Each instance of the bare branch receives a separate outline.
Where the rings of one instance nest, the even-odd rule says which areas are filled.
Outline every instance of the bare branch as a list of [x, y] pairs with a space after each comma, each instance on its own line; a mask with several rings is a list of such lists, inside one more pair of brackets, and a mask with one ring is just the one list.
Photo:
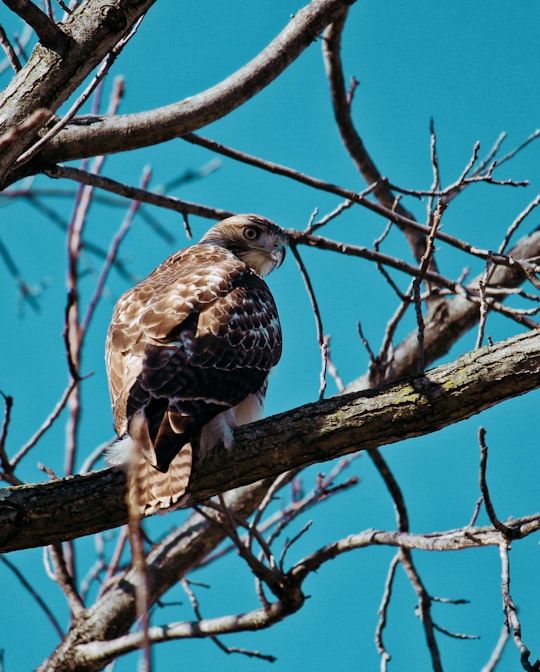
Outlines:
[[510, 592], [510, 580], [509, 545], [508, 539], [505, 537], [501, 542], [499, 546], [501, 561], [501, 587], [506, 628], [512, 633], [514, 641], [520, 653], [521, 662], [522, 668], [528, 672], [537, 672], [540, 665], [540, 659], [532, 665], [529, 660], [531, 653], [524, 643], [521, 636], [521, 625], [518, 617], [517, 610]]
[[171, 196], [166, 196], [135, 187], [130, 186], [102, 176], [93, 174], [83, 170], [71, 167], [58, 165], [45, 171], [48, 176], [54, 178], [65, 178], [74, 180], [82, 184], [102, 189], [126, 198], [176, 211], [185, 214], [190, 214], [217, 220], [232, 216], [232, 212], [216, 208], [209, 207], [181, 200]]
[[81, 597], [77, 590], [73, 577], [69, 571], [61, 544], [53, 544], [49, 549], [54, 569], [54, 579], [62, 589], [67, 598], [72, 616], [75, 617], [82, 612], [85, 606]]
[[38, 430], [24, 446], [17, 452], [12, 461], [13, 466], [16, 466], [37, 443], [44, 434], [52, 425], [59, 416], [68, 401], [71, 394], [79, 382], [76, 380], [72, 380], [65, 389], [60, 399], [51, 413]]
[[[346, 244], [318, 236], [314, 236], [301, 232], [288, 230], [288, 234], [293, 243], [304, 244], [320, 249], [332, 251], [339, 253], [362, 258], [387, 265], [416, 278], [420, 272], [418, 268], [407, 263], [401, 259], [368, 249], [369, 248]], [[464, 286], [433, 271], [425, 270], [423, 274], [424, 279], [449, 290], [453, 293], [465, 297], [476, 305], [481, 303], [478, 287], [474, 285]], [[529, 328], [537, 328], [539, 325], [527, 316], [537, 314], [538, 308], [525, 310], [509, 309], [499, 302], [490, 297], [488, 300], [489, 308], [502, 314]], [[523, 266], [521, 262], [511, 261], [507, 258], [504, 265], [511, 265], [512, 262], [516, 265]], [[491, 254], [486, 253], [486, 257]]]
[[[305, 406], [237, 429], [235, 433], [235, 451], [218, 451], [196, 469], [191, 482], [188, 505], [204, 500], [215, 494], [304, 466], [342, 456], [361, 449], [371, 449], [431, 432], [471, 416], [504, 400], [540, 387], [540, 332], [531, 332], [473, 351], [450, 363], [396, 385], [382, 388], [376, 393], [370, 391], [341, 396]], [[123, 501], [125, 477], [122, 472], [110, 469], [45, 484], [0, 490], [0, 548], [5, 551], [53, 542], [114, 527], [126, 521], [126, 510]], [[66, 512], [65, 517], [55, 515], [61, 506]], [[67, 516], [68, 509], [78, 513]]]
[[296, 245], [292, 242], [290, 248], [301, 272], [311, 304], [315, 318], [317, 335], [317, 339], [321, 355], [321, 371], [320, 376], [319, 399], [324, 398], [324, 394], [326, 387], [327, 353], [327, 344], [324, 333], [321, 316], [314, 290], [307, 270], [299, 253]]
[[354, 0], [314, 0], [296, 13], [282, 32], [257, 56], [238, 71], [210, 89], [180, 102], [146, 112], [112, 117], [99, 117], [83, 126], [73, 125], [65, 129], [53, 140], [42, 154], [42, 160], [52, 163], [101, 154], [117, 152], [155, 144], [183, 136], [224, 116], [241, 105], [278, 77], [322, 31], [330, 22], [343, 13]]
[[68, 43], [68, 37], [57, 24], [53, 21], [32, 2], [29, 0], [4, 0], [4, 4], [17, 14], [34, 29], [43, 45], [48, 48], [59, 53], [63, 53], [67, 47]]
[[[329, 81], [335, 118], [343, 143], [361, 174], [368, 185], [376, 185], [373, 189], [374, 195], [382, 205], [389, 209], [395, 205], [395, 210], [398, 214], [409, 220], [413, 220], [414, 216], [399, 203], [395, 204], [395, 197], [386, 179], [382, 176], [367, 150], [353, 123], [351, 115], [351, 106], [352, 98], [345, 85], [340, 53], [341, 47], [341, 38], [347, 14], [343, 13], [327, 30], [322, 43], [327, 75]], [[418, 230], [404, 227], [405, 232], [416, 259], [420, 261], [424, 248], [424, 236]]]
[[15, 50], [12, 46], [3, 27], [0, 24], [0, 44], [4, 50], [10, 64], [15, 72], [17, 72], [22, 68], [21, 63]]
[[487, 466], [488, 449], [485, 440], [486, 430], [481, 426], [478, 431], [478, 437], [481, 451], [480, 468], [480, 487], [485, 507], [489, 518], [495, 529], [499, 530], [504, 537], [509, 540], [519, 537], [519, 531], [512, 527], [508, 527], [501, 522], [496, 515], [487, 484], [486, 474]]

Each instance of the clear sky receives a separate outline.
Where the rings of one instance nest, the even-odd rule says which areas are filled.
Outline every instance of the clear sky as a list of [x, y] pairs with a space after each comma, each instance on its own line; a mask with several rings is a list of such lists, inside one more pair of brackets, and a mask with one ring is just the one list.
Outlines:
[[[532, 2], [387, 2], [355, 4], [345, 29], [343, 58], [347, 75], [359, 79], [354, 106], [354, 120], [381, 172], [403, 187], [427, 189], [431, 183], [429, 122], [435, 120], [443, 185], [457, 179], [478, 140], [484, 156], [503, 130], [507, 135], [504, 154], [540, 127], [539, 57], [540, 5]], [[209, 641], [192, 641], [156, 646], [155, 655], [159, 672], [185, 668], [197, 672], [219, 668], [224, 672], [307, 669], [379, 669], [374, 635], [391, 549], [357, 551], [328, 564], [305, 584], [309, 598], [301, 612], [267, 631], [229, 636], [225, 643], [277, 656], [275, 665], [239, 655], [226, 656]], [[483, 423], [491, 449], [490, 483], [501, 518], [535, 512], [538, 507], [538, 434], [535, 419], [540, 398], [537, 393], [500, 405], [483, 415], [433, 435], [387, 447], [384, 452], [408, 499], [412, 531], [446, 530], [467, 524], [479, 495], [477, 429]], [[0, 198], [0, 235], [28, 284], [45, 287], [38, 298], [40, 313], [21, 305], [13, 278], [0, 262], [0, 390], [15, 400], [7, 448], [15, 454], [47, 417], [66, 386], [67, 374], [61, 334], [65, 296], [65, 239], [63, 231], [33, 206]], [[252, 58], [277, 34], [300, 5], [289, 0], [181, 3], [159, 0], [113, 69], [127, 80], [122, 112], [139, 111], [185, 98], [215, 84]], [[361, 190], [364, 186], [341, 144], [333, 120], [319, 39], [274, 83], [232, 115], [200, 131], [202, 135], [348, 188]], [[438, 624], [449, 630], [481, 636], [467, 642], [438, 635], [446, 670], [480, 670], [487, 661], [502, 628], [499, 556], [496, 548], [440, 555], [414, 554], [425, 582], [434, 596], [471, 601], [464, 605], [436, 604], [433, 611]], [[325, 331], [332, 336], [332, 357], [346, 383], [364, 373], [369, 361], [356, 333], [358, 320], [376, 351], [397, 301], [371, 265], [319, 252], [302, 250], [320, 302]], [[229, 210], [263, 214], [287, 228], [304, 228], [316, 207], [324, 215], [340, 203], [337, 198], [219, 158], [219, 167], [207, 176], [172, 191], [178, 197]], [[271, 381], [266, 410], [268, 416], [318, 398], [320, 360], [313, 317], [302, 280], [290, 254], [283, 267], [269, 279], [282, 317], [285, 342], [283, 358]], [[444, 230], [485, 248], [496, 248], [511, 222], [540, 191], [540, 147], [538, 143], [530, 146], [501, 170], [500, 178], [529, 179], [528, 189], [482, 185], [459, 197], [445, 214]], [[358, 474], [361, 484], [312, 511], [313, 527], [290, 552], [291, 561], [342, 536], [369, 528], [395, 528], [392, 502], [367, 457], [359, 457], [345, 475]], [[58, 640], [48, 621], [6, 567], [0, 564], [0, 648], [5, 650], [5, 672], [31, 669], [51, 651]], [[103, 360], [103, 344], [113, 302], [129, 283], [114, 272], [92, 325], [82, 373], [94, 372], [83, 385], [84, 410], [78, 464], [113, 433]], [[102, 173], [133, 185], [139, 183], [144, 165], [152, 165], [152, 188], [167, 184], [188, 171], [202, 169], [215, 159], [209, 152], [180, 141], [109, 158]], [[389, 668], [406, 672], [430, 668], [412, 589], [400, 571], [385, 640], [395, 662]], [[239, 559], [232, 556], [191, 577], [212, 587], [196, 589], [205, 616], [212, 617], [256, 607], [252, 580]], [[121, 250], [132, 273], [142, 277], [173, 251], [186, 244], [180, 217], [172, 212], [149, 210], [174, 237], [173, 244], [155, 235], [142, 219], [137, 219]], [[538, 655], [540, 612], [536, 586], [540, 553], [536, 539], [517, 543], [510, 557], [516, 570], [512, 588], [526, 629], [523, 634]], [[25, 460], [20, 474], [30, 482], [44, 479], [38, 461], [62, 473], [64, 429], [63, 417]], [[328, 229], [327, 236], [369, 246], [386, 224], [360, 208], [352, 209]], [[66, 617], [63, 597], [44, 572], [40, 549], [9, 556], [43, 594], [62, 623]], [[125, 207], [92, 206], [85, 239], [106, 249], [125, 216]], [[445, 248], [437, 259], [444, 273], [457, 279], [467, 264], [473, 277], [482, 267]], [[156, 614], [155, 623], [193, 618], [189, 604], [179, 587], [167, 599], [184, 603]], [[495, 341], [518, 332], [517, 325], [493, 316], [486, 331]], [[101, 262], [88, 253], [84, 302], [88, 302]], [[79, 541], [81, 576], [93, 557], [93, 541]], [[509, 642], [500, 670], [517, 669], [519, 660], [515, 647]], [[59, 196], [47, 200], [68, 221], [71, 212], [69, 199]], [[303, 474], [305, 490], [331, 465], [321, 465]], [[0, 18], [8, 33], [22, 28], [4, 6]], [[426, 205], [410, 199], [405, 204], [423, 222]], [[450, 352], [452, 359], [474, 345], [474, 333]], [[191, 219], [195, 240], [209, 227], [208, 221]], [[73, 185], [39, 179], [36, 187], [69, 189]], [[386, 251], [407, 255], [397, 236], [389, 241]], [[116, 671], [136, 669], [134, 656], [119, 660]], [[520, 230], [523, 235], [539, 225], [534, 212]], [[176, 512], [158, 523], [173, 526], [184, 514]], [[412, 329], [412, 317], [398, 333], [398, 340]], [[396, 275], [404, 289], [409, 279]], [[327, 395], [337, 391], [330, 379]], [[0, 86], [9, 81], [4, 70]]]

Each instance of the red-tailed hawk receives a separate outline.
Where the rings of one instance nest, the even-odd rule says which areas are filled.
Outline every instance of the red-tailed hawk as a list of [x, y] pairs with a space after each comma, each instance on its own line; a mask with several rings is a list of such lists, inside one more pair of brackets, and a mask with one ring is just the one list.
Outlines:
[[111, 450], [108, 462], [124, 465], [128, 475], [128, 502], [131, 516], [136, 517], [157, 511], [177, 503], [184, 493], [190, 477], [193, 456], [199, 459], [219, 444], [231, 447], [233, 427], [260, 418], [269, 374], [280, 358], [282, 342], [280, 322], [274, 300], [263, 277], [282, 263], [288, 238], [284, 231], [268, 219], [251, 214], [229, 217], [211, 228], [199, 243], [173, 254], [140, 283], [121, 297], [115, 307], [106, 342], [106, 363], [116, 431], [121, 439]]

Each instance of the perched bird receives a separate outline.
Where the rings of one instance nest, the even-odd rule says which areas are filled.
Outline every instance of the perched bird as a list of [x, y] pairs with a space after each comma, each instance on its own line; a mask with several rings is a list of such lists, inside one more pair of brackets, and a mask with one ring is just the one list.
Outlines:
[[275, 302], [263, 277], [283, 262], [288, 239], [286, 232], [266, 218], [249, 214], [229, 217], [212, 227], [199, 243], [174, 253], [140, 283], [125, 293], [116, 304], [106, 340], [106, 361], [115, 427], [120, 440], [110, 449], [109, 462], [126, 467], [128, 478], [128, 503], [131, 516], [138, 517], [172, 506], [180, 500], [188, 484], [193, 460], [202, 458], [217, 445], [232, 446], [234, 427], [260, 418], [269, 374], [280, 358], [282, 345], [281, 329]]

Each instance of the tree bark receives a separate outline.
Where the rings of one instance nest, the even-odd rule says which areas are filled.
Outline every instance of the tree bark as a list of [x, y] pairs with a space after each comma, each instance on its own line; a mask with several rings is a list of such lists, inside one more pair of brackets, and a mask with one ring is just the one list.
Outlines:
[[[540, 387], [540, 331], [533, 331], [468, 353], [454, 361], [402, 382], [375, 390], [354, 393], [307, 405], [238, 429], [235, 433], [235, 447], [230, 451], [218, 451], [194, 469], [186, 506], [205, 500], [213, 495], [294, 469], [329, 460], [360, 450], [371, 449], [433, 432], [478, 413], [500, 402]], [[0, 490], [0, 551], [8, 551], [48, 544], [112, 528], [127, 521], [127, 513], [124, 502], [125, 478], [121, 472], [108, 469], [51, 482]]]
[[[151, 6], [156, 0], [89, 0], [77, 8], [60, 28], [66, 39], [59, 40], [57, 45], [37, 44], [28, 62], [13, 78], [0, 97], [0, 137], [18, 127], [16, 138], [3, 147], [0, 157], [0, 188], [6, 185], [6, 176], [10, 173], [14, 174], [15, 161], [38, 137], [37, 132], [105, 57], [123, 36], [128, 34], [134, 24]], [[38, 126], [24, 127], [24, 122], [40, 109], [48, 111]]]
[[[22, 177], [40, 172], [46, 167], [57, 162], [129, 150], [160, 143], [198, 129], [230, 113], [278, 77], [333, 20], [347, 9], [356, 0], [313, 0], [310, 4], [298, 11], [285, 28], [260, 54], [238, 71], [215, 86], [194, 96], [167, 106], [134, 114], [86, 118], [85, 124], [69, 124], [50, 141], [37, 157], [24, 166], [14, 167], [15, 160], [36, 138], [36, 127], [22, 129], [15, 142], [10, 142], [0, 160], [0, 189]], [[68, 39], [61, 49], [56, 50], [37, 45], [28, 63], [13, 79], [0, 99], [0, 136], [21, 124], [39, 109], [48, 109], [51, 116], [92, 70], [156, 0], [90, 0], [75, 12], [62, 28]]]

